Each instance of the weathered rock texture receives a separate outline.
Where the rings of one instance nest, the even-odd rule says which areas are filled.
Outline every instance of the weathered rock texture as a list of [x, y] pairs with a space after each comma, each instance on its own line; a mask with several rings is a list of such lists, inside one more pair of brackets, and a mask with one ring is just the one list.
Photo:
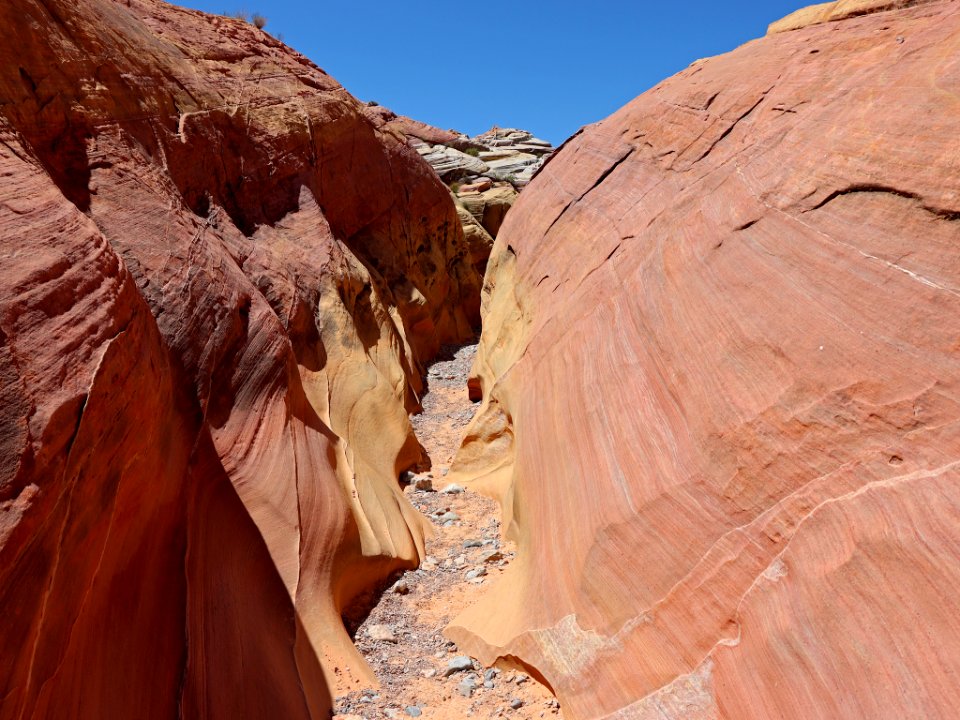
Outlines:
[[953, 718], [960, 687], [960, 281], [960, 16], [956, 2], [940, 1], [775, 34], [687, 69], [568, 142], [535, 179], [506, 219], [488, 269], [484, 329], [476, 370], [485, 405], [469, 431], [452, 477], [499, 496], [520, 554], [506, 577], [447, 630], [450, 636], [486, 662], [524, 663], [555, 689], [569, 718]]
[[[404, 118], [396, 118], [385, 124], [410, 137], [411, 142], [436, 171], [441, 178], [448, 182], [465, 179], [469, 182], [474, 182], [482, 178], [508, 183], [519, 190], [526, 185], [555, 150], [549, 142], [537, 138], [527, 131], [494, 127], [488, 131], [472, 138], [449, 131], [444, 131]], [[453, 138], [443, 138], [444, 133], [453, 135]], [[384, 116], [369, 109], [367, 113]]]
[[340, 622], [339, 611], [356, 594], [395, 568], [415, 565], [422, 551], [425, 523], [396, 487], [398, 473], [427, 462], [407, 420], [420, 394], [422, 362], [443, 342], [465, 337], [479, 314], [479, 280], [447, 189], [400, 134], [379, 128], [360, 104], [321, 70], [250, 25], [145, 0], [9, 0], [0, 6], [5, 38], [0, 54], [0, 531], [0, 718], [327, 717], [330, 684], [370, 678]]
[[770, 34], [797, 29], [811, 25], [842, 20], [856, 16], [897, 9], [911, 7], [943, 0], [835, 0], [833, 1], [805, 7], [770, 25], [768, 30]]
[[523, 130], [494, 128], [473, 138], [454, 131], [443, 130], [396, 114], [382, 106], [368, 104], [364, 111], [382, 129], [404, 136], [450, 188], [475, 268], [483, 275], [496, 236], [506, 216], [522, 189], [548, 160], [554, 150], [551, 144]]

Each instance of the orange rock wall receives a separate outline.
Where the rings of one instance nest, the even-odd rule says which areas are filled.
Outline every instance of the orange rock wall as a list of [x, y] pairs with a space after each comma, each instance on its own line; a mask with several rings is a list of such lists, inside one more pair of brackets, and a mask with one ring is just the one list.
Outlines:
[[692, 66], [568, 141], [519, 198], [497, 238], [485, 281], [483, 334], [475, 371], [484, 401], [458, 456], [453, 476], [499, 498], [520, 554], [503, 579], [447, 629], [450, 637], [485, 661], [525, 665], [551, 685], [570, 719], [954, 718], [960, 671], [960, 302], [960, 12], [944, 0], [779, 33]]
[[332, 688], [372, 680], [340, 623], [339, 610], [357, 593], [421, 555], [426, 524], [397, 488], [397, 473], [427, 462], [406, 417], [418, 404], [423, 363], [443, 342], [465, 337], [478, 318], [480, 285], [447, 190], [400, 135], [378, 128], [356, 101], [322, 70], [250, 25], [146, 0], [12, 0], [0, 6], [5, 39], [0, 54], [0, 525], [0, 718], [326, 717]]

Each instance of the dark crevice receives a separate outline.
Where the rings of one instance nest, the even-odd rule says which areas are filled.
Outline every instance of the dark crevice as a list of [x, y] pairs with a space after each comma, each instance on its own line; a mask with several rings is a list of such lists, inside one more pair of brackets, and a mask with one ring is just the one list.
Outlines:
[[599, 178], [595, 181], [591, 187], [577, 198], [576, 202], [583, 200], [587, 195], [595, 189], [624, 162], [635, 152], [636, 148], [632, 147], [617, 160], [605, 171], [601, 174]]
[[960, 211], [932, 206], [924, 203], [922, 197], [915, 193], [876, 183], [859, 183], [832, 192], [816, 204], [803, 212], [808, 213], [822, 208], [841, 196], [859, 193], [879, 193], [892, 195], [914, 201], [918, 204], [920, 208], [933, 215], [949, 221], [955, 221], [960, 220]]
[[543, 234], [544, 238], [548, 235], [551, 229], [555, 226], [571, 207], [582, 200], [591, 192], [596, 188], [636, 151], [636, 147], [632, 147], [616, 160], [609, 168], [605, 170], [589, 188], [577, 197], [570, 200], [556, 218], [552, 221]]
[[736, 232], [746, 230], [754, 225], [759, 222], [760, 218], [752, 220], [738, 226], [733, 230]]
[[695, 164], [709, 155], [725, 138], [729, 136], [736, 127], [756, 110], [773, 88], [772, 87], [762, 93], [760, 97], [754, 104], [738, 117], [734, 121], [699, 157], [692, 161], [691, 165]]

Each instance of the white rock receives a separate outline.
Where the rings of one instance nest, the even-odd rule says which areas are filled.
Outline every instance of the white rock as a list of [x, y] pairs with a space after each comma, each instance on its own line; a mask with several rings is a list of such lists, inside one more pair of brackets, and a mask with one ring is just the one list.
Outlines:
[[397, 639], [393, 631], [389, 626], [380, 624], [375, 624], [367, 627], [366, 633], [372, 640], [392, 643], [396, 643]]

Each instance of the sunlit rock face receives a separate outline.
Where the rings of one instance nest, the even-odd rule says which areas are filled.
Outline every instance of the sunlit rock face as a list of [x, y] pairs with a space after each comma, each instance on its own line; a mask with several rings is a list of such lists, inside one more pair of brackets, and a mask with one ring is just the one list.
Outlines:
[[522, 663], [557, 691], [567, 718], [953, 718], [960, 684], [960, 295], [960, 15], [954, 2], [940, 1], [858, 15], [778, 33], [692, 66], [567, 142], [524, 191], [498, 235], [485, 282], [484, 327], [473, 384], [483, 392], [483, 406], [460, 451], [453, 477], [499, 497], [520, 555], [503, 579], [447, 629], [449, 636], [487, 662]]
[[422, 553], [425, 523], [397, 490], [398, 473], [427, 463], [406, 415], [420, 402], [422, 365], [443, 342], [467, 337], [479, 316], [480, 280], [447, 190], [401, 135], [380, 129], [355, 99], [315, 65], [248, 24], [147, 0], [9, 0], [0, 6], [5, 38], [0, 54], [0, 514], [0, 718], [327, 717], [331, 687], [372, 681], [339, 621], [343, 605], [394, 569], [414, 565]]

